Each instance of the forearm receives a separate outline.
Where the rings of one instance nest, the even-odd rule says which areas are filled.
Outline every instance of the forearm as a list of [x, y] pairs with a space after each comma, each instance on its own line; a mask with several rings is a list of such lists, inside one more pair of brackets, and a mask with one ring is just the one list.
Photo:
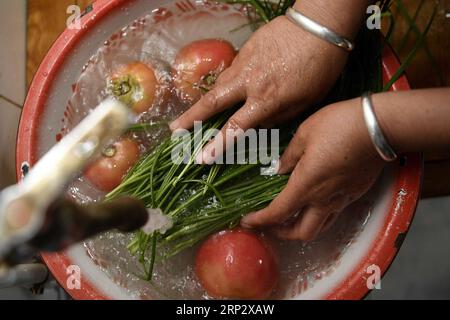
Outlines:
[[440, 150], [450, 150], [450, 88], [443, 88], [441, 89], [431, 89], [396, 92], [377, 94], [372, 97], [374, 108], [381, 127], [387, 137], [389, 142], [397, 153], [410, 152], [416, 152]]
[[354, 39], [360, 28], [367, 8], [374, 1], [370, 0], [298, 0], [293, 7], [298, 10], [298, 11], [322, 25], [350, 39]]

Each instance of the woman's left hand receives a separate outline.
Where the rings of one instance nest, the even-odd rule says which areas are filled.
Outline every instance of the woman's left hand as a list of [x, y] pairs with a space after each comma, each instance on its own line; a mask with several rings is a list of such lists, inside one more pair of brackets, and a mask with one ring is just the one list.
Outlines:
[[300, 127], [280, 160], [278, 173], [283, 174], [293, 171], [286, 187], [272, 203], [266, 208], [243, 218], [242, 225], [248, 227], [272, 226], [275, 234], [284, 239], [309, 241], [315, 238], [320, 232], [328, 227], [342, 210], [365, 194], [378, 178], [385, 164], [376, 151], [371, 141], [364, 121], [360, 99], [352, 100], [331, 105], [319, 111], [304, 122]]

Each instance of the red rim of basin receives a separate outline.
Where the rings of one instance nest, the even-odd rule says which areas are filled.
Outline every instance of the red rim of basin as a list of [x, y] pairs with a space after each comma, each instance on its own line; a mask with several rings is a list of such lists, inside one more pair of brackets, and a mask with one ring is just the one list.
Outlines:
[[[378, 233], [367, 254], [347, 277], [327, 294], [323, 299], [362, 299], [369, 291], [367, 284], [367, 278], [371, 275], [367, 271], [370, 266], [375, 265], [379, 267], [382, 274], [386, 272], [398, 251], [413, 218], [419, 198], [422, 173], [422, 158], [420, 154], [408, 154], [400, 158], [394, 184], [394, 190], [388, 213], [384, 220], [384, 224]], [[33, 80], [26, 99], [19, 126], [16, 155], [16, 170], [18, 181], [22, 176], [22, 163], [27, 162], [32, 166], [37, 160], [37, 152], [38, 130], [45, 105], [50, 86], [67, 56], [73, 48], [91, 28], [112, 11], [124, 4], [128, 0], [98, 0], [92, 6], [92, 10], [81, 19], [82, 28], [78, 30], [72, 30], [66, 29], [53, 45], [40, 66]], [[66, 283], [68, 266], [73, 265], [69, 257], [64, 253], [49, 254], [45, 252], [42, 257], [50, 270], [62, 287], [75, 299], [85, 300], [90, 299], [110, 299], [84, 278], [81, 284], [82, 290], [71, 290]], [[390, 48], [386, 47], [383, 53], [383, 79], [386, 84], [400, 66], [396, 56]], [[407, 79], [403, 76], [390, 89], [396, 91], [410, 89]]]

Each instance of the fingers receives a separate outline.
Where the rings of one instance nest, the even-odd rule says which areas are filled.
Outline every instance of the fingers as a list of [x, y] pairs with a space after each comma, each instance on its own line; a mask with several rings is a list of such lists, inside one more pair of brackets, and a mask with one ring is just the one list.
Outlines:
[[304, 152], [305, 148], [301, 135], [300, 128], [299, 128], [293, 138], [290, 142], [287, 148], [284, 152], [279, 162], [278, 174], [285, 174], [291, 172], [295, 167], [301, 158]]
[[266, 127], [271, 128], [281, 124], [287, 123], [293, 119], [301, 113], [301, 108], [298, 107], [300, 106], [294, 106], [296, 107], [291, 107], [274, 116], [267, 120], [267, 122], [263, 123], [263, 126]]
[[321, 230], [320, 229], [320, 233], [324, 233], [328, 231], [334, 224], [339, 216], [339, 212], [337, 211], [333, 212], [327, 217], [327, 219], [324, 224]]
[[213, 89], [207, 93], [194, 105], [176, 120], [170, 124], [170, 128], [173, 132], [178, 129], [191, 129], [193, 126], [195, 121], [204, 121], [216, 114], [239, 102], [245, 98], [245, 88], [237, 81], [230, 81], [226, 83], [220, 83]]
[[289, 240], [296, 240], [309, 241], [314, 240], [321, 231], [323, 227], [326, 222], [329, 215], [327, 211], [321, 209], [316, 207], [310, 207], [305, 210], [301, 216], [294, 224], [287, 226], [280, 226], [274, 227], [272, 231], [277, 236], [282, 239]]
[[245, 134], [251, 134], [250, 132], [246, 132], [248, 129], [255, 128], [265, 119], [269, 117], [272, 109], [270, 105], [264, 104], [260, 101], [252, 98], [248, 98], [246, 104], [235, 113], [222, 128], [220, 135], [217, 135], [209, 144], [205, 146], [202, 152], [198, 154], [196, 162], [202, 164], [212, 164], [217, 158], [223, 154], [223, 151], [230, 147], [234, 142]]
[[304, 151], [304, 146], [301, 139], [300, 129], [299, 128], [280, 160], [278, 173], [283, 174], [291, 171], [295, 168], [286, 186], [282, 191], [271, 203], [268, 207], [255, 213], [246, 216], [241, 220], [242, 225], [248, 227], [255, 227], [273, 224], [280, 224], [300, 213], [305, 203], [308, 189], [308, 177], [304, 175], [298, 175], [302, 166], [300, 160]]
[[256, 227], [277, 224], [281, 224], [285, 222], [290, 218], [294, 217], [299, 214], [304, 206], [304, 199], [301, 195], [306, 195], [307, 185], [298, 179], [296, 172], [295, 170], [286, 186], [283, 190], [271, 203], [268, 207], [257, 212], [244, 217], [241, 222], [242, 226], [247, 227]]

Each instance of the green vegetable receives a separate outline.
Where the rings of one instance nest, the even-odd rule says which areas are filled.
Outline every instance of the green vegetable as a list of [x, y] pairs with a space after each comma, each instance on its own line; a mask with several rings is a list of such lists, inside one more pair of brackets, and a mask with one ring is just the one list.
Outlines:
[[[192, 132], [189, 137], [192, 146], [191, 155], [186, 164], [177, 164], [172, 161], [172, 151], [185, 145], [185, 139], [167, 139], [143, 158], [127, 175], [120, 186], [106, 196], [106, 201], [125, 195], [132, 196], [142, 200], [148, 208], [158, 208], [173, 219], [174, 225], [166, 234], [145, 235], [142, 231], [137, 234], [133, 242], [128, 247], [133, 254], [139, 254], [141, 263], [145, 266], [146, 278], [150, 280], [155, 259], [156, 244], [170, 245], [170, 249], [164, 257], [170, 257], [191, 246], [214, 232], [236, 225], [244, 214], [261, 209], [273, 200], [286, 184], [289, 176], [260, 176], [260, 164], [234, 165], [221, 165], [217, 164], [210, 166], [199, 165], [195, 164], [195, 156], [211, 138], [207, 133], [208, 129], [220, 128], [228, 119], [229, 113], [225, 113], [206, 123], [203, 128], [203, 132]], [[147, 262], [145, 257], [151, 243], [151, 259]], [[196, 146], [193, 142], [202, 133], [201, 144]]]
[[[264, 208], [281, 192], [288, 180], [289, 176], [260, 176], [260, 164], [234, 165], [221, 165], [217, 164], [210, 166], [195, 164], [195, 155], [209, 140], [210, 136], [203, 136], [200, 145], [193, 145], [187, 164], [174, 164], [171, 159], [172, 152], [183, 141], [167, 139], [141, 159], [129, 173], [118, 188], [107, 195], [106, 201], [125, 195], [132, 196], [142, 200], [150, 208], [159, 208], [167, 215], [173, 218], [174, 226], [165, 234], [157, 233], [150, 235], [138, 231], [128, 247], [131, 253], [139, 256], [139, 261], [143, 264], [145, 279], [151, 280], [158, 246], [168, 247], [163, 258], [170, 257], [194, 245], [212, 233], [236, 226], [243, 215]], [[353, 98], [368, 90], [379, 92], [383, 90], [381, 75], [381, 50], [384, 44], [379, 33], [363, 27], [356, 41], [356, 48], [349, 57], [349, 61], [337, 83], [323, 103], [327, 104], [335, 101]], [[250, 24], [255, 28], [285, 13], [288, 7], [292, 6], [295, 0], [281, 0], [274, 3], [268, 0], [223, 0], [228, 3], [247, 5]], [[414, 49], [400, 69], [386, 86], [385, 90], [400, 77], [421, 45], [434, 17], [435, 11]], [[390, 26], [387, 32], [387, 40], [390, 40], [395, 28], [395, 21], [389, 7], [390, 1], [386, 0], [380, 2], [383, 12], [382, 17], [390, 18]], [[226, 112], [205, 123], [202, 131], [220, 128], [226, 121], [231, 113]], [[140, 131], [168, 125], [164, 123], [138, 124], [129, 131]], [[286, 146], [291, 136], [291, 129], [286, 129], [282, 135], [282, 145]], [[192, 131], [189, 138], [191, 142], [196, 141], [196, 134]], [[292, 128], [296, 127], [301, 118], [292, 122]], [[415, 33], [417, 28], [412, 28]]]

